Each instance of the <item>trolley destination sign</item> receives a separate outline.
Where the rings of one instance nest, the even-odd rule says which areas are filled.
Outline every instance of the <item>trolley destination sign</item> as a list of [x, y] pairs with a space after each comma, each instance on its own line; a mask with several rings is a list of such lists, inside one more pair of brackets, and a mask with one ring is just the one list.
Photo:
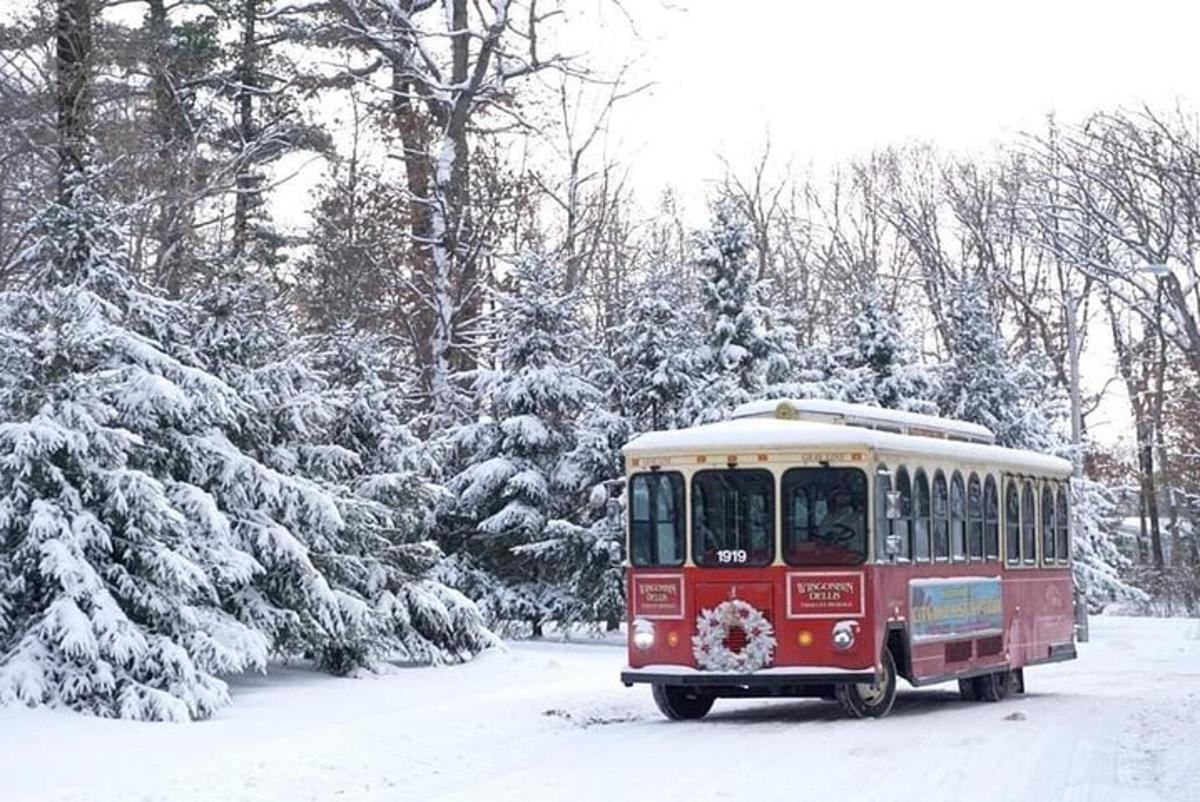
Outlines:
[[821, 573], [791, 573], [788, 578], [788, 618], [842, 616], [856, 617], [864, 615], [863, 576], [862, 572], [825, 572]]
[[638, 615], [649, 619], [660, 618], [683, 618], [683, 602], [682, 598], [683, 578], [679, 575], [660, 574], [662, 575], [644, 575], [636, 577], [634, 581], [634, 606]]

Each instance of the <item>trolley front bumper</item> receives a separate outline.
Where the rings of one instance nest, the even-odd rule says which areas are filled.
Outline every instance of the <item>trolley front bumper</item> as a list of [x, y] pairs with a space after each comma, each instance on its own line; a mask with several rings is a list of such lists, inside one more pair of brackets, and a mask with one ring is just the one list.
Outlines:
[[684, 666], [670, 665], [650, 665], [639, 668], [626, 667], [621, 673], [621, 682], [628, 687], [638, 683], [661, 685], [698, 687], [711, 686], [746, 688], [778, 688], [791, 686], [824, 685], [846, 683], [874, 683], [878, 677], [872, 668], [850, 669], [819, 667], [776, 667], [745, 673], [726, 673], [706, 671]]

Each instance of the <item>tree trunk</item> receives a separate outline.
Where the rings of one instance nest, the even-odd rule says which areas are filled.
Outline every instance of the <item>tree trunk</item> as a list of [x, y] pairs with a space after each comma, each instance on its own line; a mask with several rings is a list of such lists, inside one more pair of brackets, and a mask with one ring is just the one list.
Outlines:
[[1165, 564], [1158, 507], [1154, 436], [1153, 427], [1146, 421], [1140, 421], [1136, 423], [1139, 472], [1140, 476], [1140, 490], [1144, 500], [1150, 540], [1151, 555], [1154, 567], [1157, 571], [1162, 572]]
[[172, 62], [172, 36], [164, 0], [148, 0], [147, 28], [151, 39], [150, 69], [153, 110], [152, 134], [155, 144], [156, 180], [161, 182], [162, 199], [152, 226], [152, 235], [158, 248], [152, 272], [152, 280], [174, 298], [180, 297], [187, 267], [186, 247], [193, 220], [191, 175], [193, 150], [184, 117], [185, 111], [180, 107]]
[[1134, 543], [1135, 549], [1134, 559], [1137, 564], [1141, 565], [1146, 563], [1147, 518], [1146, 497], [1139, 478], [1138, 507], [1139, 519], [1139, 529]]
[[[414, 347], [421, 362], [423, 383], [434, 425], [454, 419], [452, 378], [456, 372], [472, 367], [469, 354], [459, 339], [461, 325], [475, 316], [480, 308], [480, 295], [476, 286], [478, 257], [471, 248], [473, 234], [469, 212], [470, 160], [468, 125], [474, 102], [471, 51], [472, 36], [467, 0], [451, 0], [449, 12], [452, 86], [458, 87], [451, 100], [429, 118], [417, 111], [409, 96], [415, 87], [407, 84], [407, 66], [393, 63], [394, 113], [404, 147], [406, 175], [413, 218], [411, 225], [415, 249], [421, 254], [414, 272], [424, 277], [417, 283], [429, 297], [417, 299]], [[487, 61], [476, 61], [475, 70], [487, 68]], [[436, 139], [429, 135], [433, 126], [441, 130]]]
[[232, 239], [232, 253], [234, 257], [244, 256], [249, 248], [251, 215], [257, 203], [258, 181], [253, 168], [253, 148], [256, 137], [253, 98], [258, 79], [256, 29], [258, 0], [242, 0], [242, 31], [237, 70], [238, 83], [236, 127], [241, 149], [235, 185], [236, 190]]
[[1200, 378], [1200, 326], [1190, 310], [1186, 297], [1178, 278], [1172, 274], [1159, 281], [1160, 290], [1164, 291], [1168, 300], [1175, 310], [1174, 318], [1186, 337], [1186, 344], [1180, 343], [1181, 349], [1196, 377]]
[[1105, 302], [1120, 373], [1129, 397], [1135, 425], [1137, 459], [1139, 471], [1139, 496], [1142, 520], [1140, 526], [1139, 559], [1144, 560], [1144, 540], [1148, 529], [1150, 537], [1151, 555], [1155, 569], [1161, 573], [1164, 566], [1157, 498], [1154, 451], [1158, 432], [1155, 426], [1153, 402], [1146, 397], [1151, 393], [1150, 378], [1146, 373], [1145, 339], [1139, 344], [1131, 344], [1129, 334], [1122, 330], [1111, 296], [1106, 296]]
[[57, 138], [57, 186], [60, 202], [69, 205], [72, 185], [86, 169], [90, 160], [89, 132], [91, 119], [91, 71], [93, 12], [92, 0], [59, 0], [57, 7], [55, 69], [56, 78], [55, 95]]
[[392, 96], [391, 107], [393, 124], [400, 140], [409, 200], [410, 226], [414, 244], [414, 259], [428, 272], [430, 224], [430, 121], [413, 101], [412, 94], [416, 89], [406, 76], [410, 66], [403, 62], [392, 62]]

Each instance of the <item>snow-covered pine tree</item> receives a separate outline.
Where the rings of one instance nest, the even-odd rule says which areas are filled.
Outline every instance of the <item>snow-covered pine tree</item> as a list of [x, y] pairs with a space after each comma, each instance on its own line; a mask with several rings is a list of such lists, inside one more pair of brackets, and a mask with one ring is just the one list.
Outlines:
[[480, 421], [462, 427], [454, 436], [465, 467], [446, 484], [454, 499], [443, 513], [443, 542], [455, 561], [439, 574], [478, 602], [490, 620], [506, 625], [521, 621], [536, 635], [545, 621], [566, 619], [575, 603], [569, 588], [562, 585], [556, 572], [548, 573], [536, 554], [519, 548], [546, 541], [549, 521], [569, 515], [574, 488], [560, 488], [560, 470], [566, 455], [576, 447], [579, 416], [599, 397], [580, 360], [586, 345], [574, 313], [574, 296], [561, 294], [557, 265], [539, 253], [523, 255], [509, 278], [509, 289], [497, 295], [497, 310], [489, 324], [495, 347], [496, 367], [479, 371], [475, 386], [487, 413]]
[[677, 427], [691, 422], [683, 419], [682, 408], [691, 391], [695, 378], [692, 361], [696, 347], [690, 313], [651, 281], [641, 291], [632, 293], [632, 300], [621, 324], [613, 330], [615, 369], [620, 391], [613, 400], [627, 415], [635, 430], [640, 432]]
[[440, 551], [425, 536], [434, 489], [416, 473], [388, 460], [404, 460], [405, 445], [416, 449], [360, 346], [357, 363], [328, 363], [329, 376], [346, 371], [339, 388], [314, 363], [314, 341], [295, 332], [277, 296], [243, 264], [224, 283], [200, 298], [205, 313], [194, 342], [210, 369], [237, 390], [250, 406], [230, 436], [231, 445], [246, 458], [235, 472], [212, 476], [213, 482], [235, 481], [221, 493], [240, 492], [239, 505], [229, 513], [248, 551], [269, 569], [255, 577], [254, 586], [229, 599], [233, 610], [270, 636], [273, 646], [283, 653], [313, 653], [323, 668], [342, 674], [389, 656], [431, 663], [467, 657], [492, 642], [476, 609], [465, 597], [425, 577], [441, 559]]
[[337, 577], [371, 602], [380, 616], [386, 653], [410, 661], [437, 662], [469, 656], [494, 643], [475, 604], [458, 592], [429, 577], [444, 556], [432, 538], [435, 506], [446, 494], [434, 481], [442, 475], [441, 454], [414, 435], [410, 423], [414, 412], [403, 388], [416, 385], [395, 352], [378, 336], [344, 325], [323, 339], [321, 367], [332, 383], [335, 405], [329, 440], [357, 454], [357, 469], [348, 480], [353, 497], [368, 503], [342, 503], [355, 512], [346, 516], [359, 535], [349, 539], [359, 555], [344, 563]]
[[757, 398], [810, 398], [849, 401], [859, 400], [854, 391], [868, 383], [863, 369], [848, 372], [839, 366], [829, 346], [824, 343], [811, 343], [802, 348], [796, 337], [800, 328], [794, 316], [767, 309], [767, 330], [771, 349], [766, 364], [766, 384], [757, 394]]
[[940, 371], [939, 407], [945, 416], [977, 423], [991, 429], [1000, 445], [1049, 452], [1056, 448], [1061, 439], [1054, 429], [1060, 410], [1050, 384], [1031, 358], [1011, 358], [991, 308], [985, 286], [974, 278], [967, 278], [951, 289], [947, 327], [949, 358]]
[[268, 647], [265, 637], [220, 608], [223, 596], [243, 586], [260, 567], [241, 549], [216, 499], [191, 479], [240, 401], [232, 389], [169, 347], [177, 338], [179, 308], [161, 301], [132, 280], [122, 211], [97, 192], [103, 177], [93, 168], [94, 3], [89, 0], [59, 0], [55, 34], [56, 198], [26, 232], [28, 245], [5, 270], [15, 280], [0, 297], [0, 421], [0, 555], [7, 612], [0, 636], [0, 702], [63, 706], [107, 716], [174, 720], [207, 716], [229, 699], [219, 674], [263, 667]]
[[[315, 339], [316, 367], [327, 379], [334, 407], [329, 433], [332, 440], [358, 455], [363, 471], [368, 474], [402, 471], [412, 476], [438, 480], [443, 467], [439, 454], [413, 434], [410, 421], [418, 414], [412, 392], [417, 382], [414, 371], [394, 338], [363, 330], [350, 323], [343, 323]], [[436, 493], [435, 485], [427, 485]]]
[[[393, 653], [421, 660], [455, 659], [491, 641], [468, 599], [423, 577], [440, 556], [434, 547], [397, 538], [404, 520], [395, 507], [353, 489], [363, 477], [359, 455], [323, 437], [339, 409], [318, 374], [261, 346], [273, 321], [251, 293], [232, 286], [209, 302], [207, 326], [199, 335], [186, 308], [161, 301], [129, 278], [121, 222], [82, 172], [68, 177], [63, 199], [42, 217], [32, 245], [13, 267], [29, 286], [0, 296], [0, 380], [0, 565], [5, 612], [0, 635], [0, 702], [65, 706], [102, 715], [157, 719], [203, 718], [229, 700], [219, 674], [264, 668], [269, 651], [315, 654], [330, 670], [345, 670]], [[212, 374], [196, 354], [211, 360], [230, 381]]]
[[609, 630], [615, 629], [624, 614], [623, 546], [624, 542], [624, 467], [620, 449], [630, 438], [632, 430], [628, 420], [596, 405], [581, 415], [574, 448], [563, 456], [555, 481], [571, 504], [564, 517], [551, 520], [547, 526], [544, 540], [520, 549], [541, 561], [543, 576], [554, 577], [570, 591], [570, 605], [561, 612], [557, 622], [566, 624], [603, 622]]
[[873, 281], [849, 301], [849, 325], [835, 331], [830, 357], [828, 382], [845, 400], [888, 408], [936, 415], [937, 379], [933, 371], [918, 361], [914, 347], [906, 339], [901, 316], [888, 306], [877, 281]]
[[269, 643], [254, 627], [221, 609], [221, 599], [245, 586], [262, 567], [244, 550], [219, 501], [195, 478], [211, 461], [224, 463], [221, 430], [240, 403], [236, 393], [219, 379], [173, 354], [168, 347], [180, 310], [148, 293], [130, 278], [120, 215], [94, 191], [95, 174], [83, 167], [63, 171], [59, 199], [35, 222], [30, 244], [13, 266], [25, 286], [0, 295], [0, 376], [0, 557], [7, 625], [0, 632], [0, 703], [63, 706], [104, 716], [174, 720], [206, 717], [229, 700], [219, 674], [264, 668]]
[[226, 599], [226, 607], [269, 637], [273, 649], [284, 654], [313, 654], [327, 669], [345, 670], [365, 662], [370, 621], [364, 600], [333, 587], [325, 574], [338, 551], [347, 522], [336, 491], [314, 477], [347, 477], [357, 468], [357, 454], [327, 442], [324, 434], [333, 417], [333, 403], [323, 378], [312, 366], [267, 284], [251, 277], [251, 266], [238, 258], [219, 283], [199, 296], [193, 348], [207, 369], [232, 388], [243, 402], [233, 422], [214, 438], [214, 460], [200, 480], [224, 501], [223, 508], [241, 545], [263, 569], [251, 583]]
[[794, 338], [773, 321], [769, 312], [762, 304], [756, 263], [751, 259], [752, 243], [747, 226], [732, 203], [718, 202], [713, 209], [713, 220], [710, 227], [697, 235], [698, 265], [703, 278], [702, 299], [706, 339], [695, 351], [692, 366], [698, 377], [685, 404], [684, 416], [691, 424], [723, 419], [737, 404], [758, 397], [767, 385], [769, 367], [775, 380], [785, 378], [787, 371], [772, 363], [772, 357], [780, 354], [784, 345]]
[[[590, 383], [603, 390], [579, 418], [574, 449], [565, 454], [556, 476], [558, 486], [562, 488], [567, 514], [548, 523], [546, 541], [524, 548], [542, 560], [546, 574], [557, 574], [570, 590], [574, 603], [563, 623], [603, 623], [609, 630], [616, 628], [624, 613], [624, 461], [621, 450], [635, 430], [630, 418], [613, 410], [622, 408], [625, 395], [634, 386], [615, 362], [593, 348], [586, 361]], [[654, 346], [648, 342], [644, 354], [653, 354]]]
[[1149, 598], [1145, 592], [1129, 583], [1124, 577], [1132, 575], [1134, 567], [1132, 560], [1120, 551], [1113, 537], [1120, 519], [1116, 503], [1110, 491], [1101, 482], [1078, 476], [1071, 479], [1070, 515], [1071, 521], [1073, 570], [1076, 587], [1083, 590], [1090, 608], [1095, 612], [1112, 602], [1145, 602]]

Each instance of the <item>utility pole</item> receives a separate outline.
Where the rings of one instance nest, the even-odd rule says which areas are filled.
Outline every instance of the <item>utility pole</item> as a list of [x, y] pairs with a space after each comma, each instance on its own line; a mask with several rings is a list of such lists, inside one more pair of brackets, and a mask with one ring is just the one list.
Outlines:
[[1072, 461], [1075, 476], [1080, 479], [1083, 475], [1082, 432], [1082, 417], [1079, 360], [1079, 342], [1076, 316], [1078, 300], [1068, 287], [1065, 291], [1066, 306], [1065, 310], [1069, 368], [1069, 383], [1071, 423]]

